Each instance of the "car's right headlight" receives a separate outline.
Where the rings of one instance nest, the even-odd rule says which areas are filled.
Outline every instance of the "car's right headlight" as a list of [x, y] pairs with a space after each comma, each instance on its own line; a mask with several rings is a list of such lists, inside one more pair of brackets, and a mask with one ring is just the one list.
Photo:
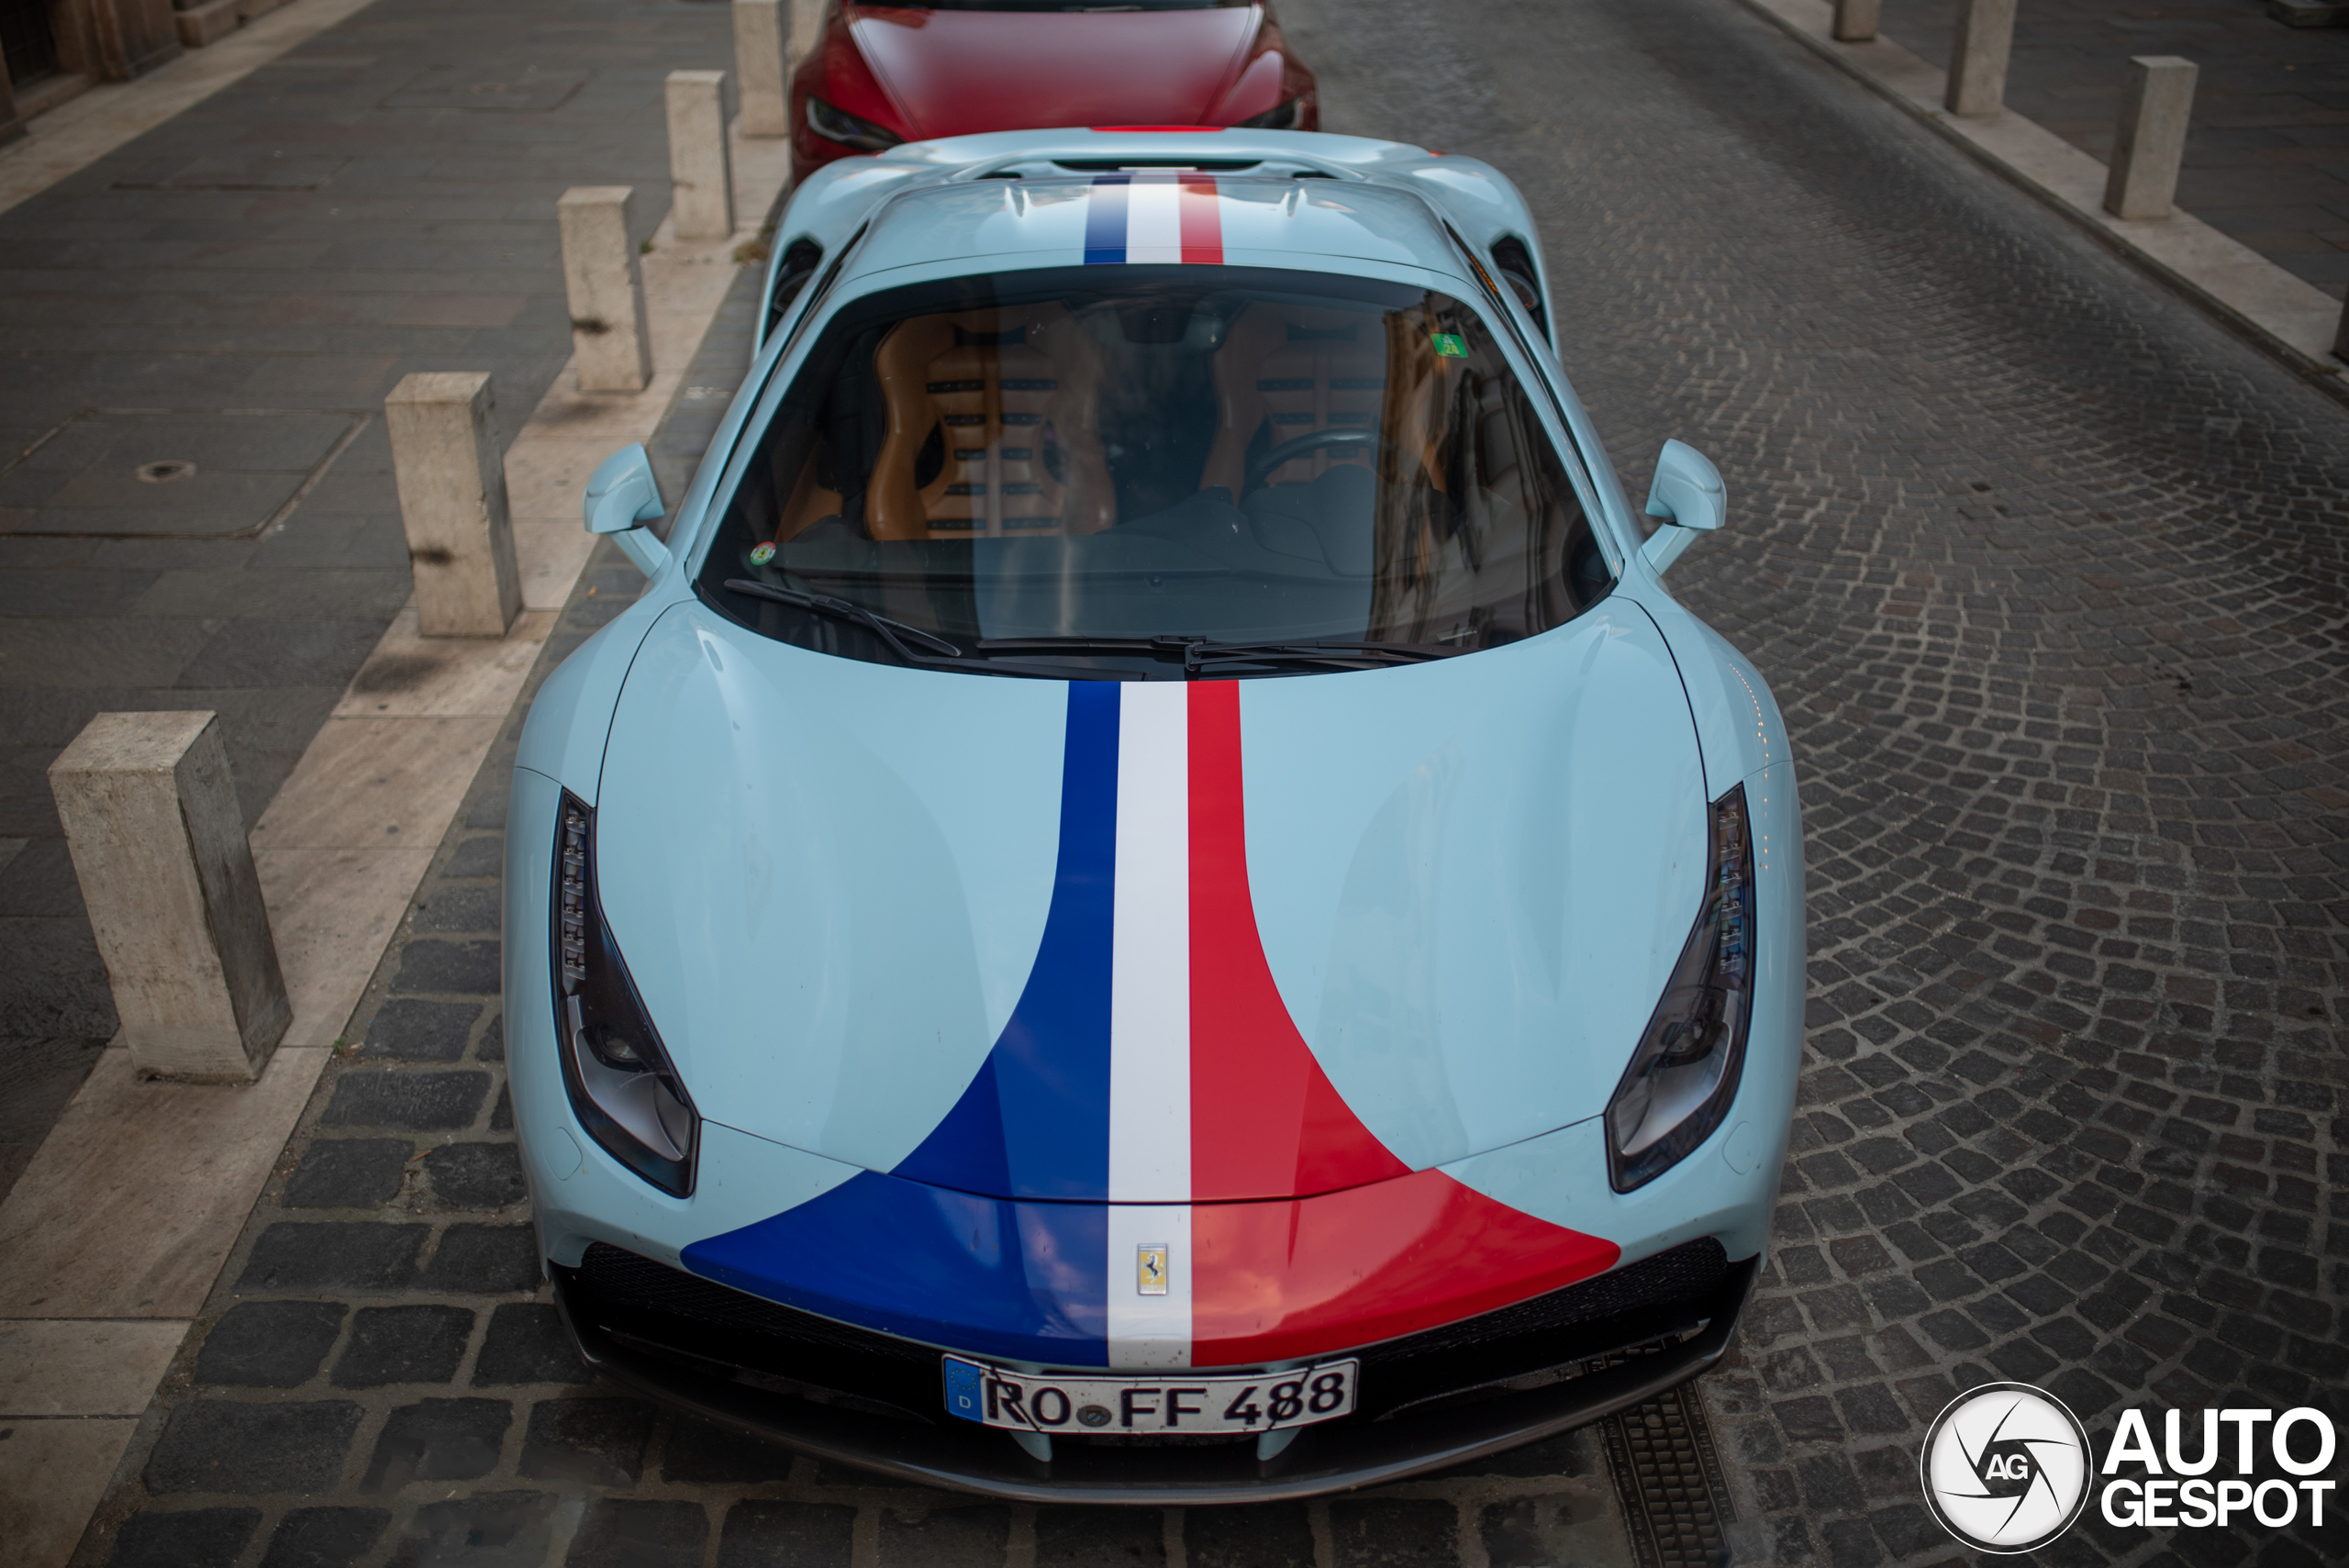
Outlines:
[[850, 114], [811, 95], [807, 101], [806, 116], [808, 126], [819, 137], [863, 151], [876, 153], [902, 144], [904, 139], [886, 128]]
[[1237, 123], [1233, 128], [1293, 129], [1297, 126], [1302, 107], [1302, 97], [1289, 99], [1264, 112]]
[[698, 1117], [637, 992], [601, 913], [594, 871], [594, 810], [567, 791], [561, 795], [557, 828], [553, 912], [556, 1026], [562, 1076], [575, 1117], [602, 1148], [651, 1184], [679, 1197], [693, 1192]]
[[1664, 993], [1605, 1113], [1611, 1185], [1619, 1192], [1631, 1192], [1659, 1175], [1702, 1143], [1720, 1124], [1737, 1092], [1751, 1019], [1756, 932], [1752, 833], [1742, 784], [1710, 806], [1709, 873], [1703, 904]]

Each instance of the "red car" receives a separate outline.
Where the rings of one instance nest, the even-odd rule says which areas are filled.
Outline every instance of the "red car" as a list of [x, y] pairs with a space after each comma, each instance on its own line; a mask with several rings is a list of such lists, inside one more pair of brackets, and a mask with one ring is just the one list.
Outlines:
[[1092, 4], [1085, 0], [932, 0], [921, 5], [831, 1], [826, 7], [819, 41], [792, 78], [795, 179], [841, 157], [880, 152], [901, 142], [982, 132], [1068, 127], [1206, 126], [1309, 130], [1318, 129], [1315, 78], [1289, 50], [1268, 5], [1231, 0], [1130, 0], [1124, 4]]

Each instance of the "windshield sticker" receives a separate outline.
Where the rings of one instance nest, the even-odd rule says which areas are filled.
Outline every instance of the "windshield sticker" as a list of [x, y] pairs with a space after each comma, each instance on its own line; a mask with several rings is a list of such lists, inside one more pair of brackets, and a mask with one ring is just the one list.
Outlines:
[[1466, 358], [1467, 350], [1464, 339], [1460, 335], [1445, 333], [1431, 333], [1431, 342], [1439, 357]]
[[750, 562], [755, 566], [763, 566], [773, 560], [776, 552], [776, 546], [771, 542], [762, 542], [752, 548], [749, 553]]
[[1086, 264], [1168, 263], [1220, 265], [1224, 260], [1219, 202], [1215, 177], [1165, 171], [1097, 175], [1091, 187], [1085, 241]]

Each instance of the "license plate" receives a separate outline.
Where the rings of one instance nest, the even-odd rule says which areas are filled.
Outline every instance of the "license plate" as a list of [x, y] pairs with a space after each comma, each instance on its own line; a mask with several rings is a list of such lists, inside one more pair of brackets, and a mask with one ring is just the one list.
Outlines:
[[1267, 1373], [1097, 1377], [1026, 1374], [949, 1356], [943, 1362], [946, 1405], [950, 1415], [988, 1426], [1041, 1432], [1132, 1434], [1261, 1432], [1333, 1419], [1353, 1413], [1355, 1403], [1360, 1363], [1351, 1359]]

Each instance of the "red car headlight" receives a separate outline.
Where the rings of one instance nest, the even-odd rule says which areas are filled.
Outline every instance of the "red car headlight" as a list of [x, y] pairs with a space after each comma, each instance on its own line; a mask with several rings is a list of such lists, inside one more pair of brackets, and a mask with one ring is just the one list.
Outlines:
[[1258, 115], [1239, 122], [1234, 128], [1279, 129], [1286, 130], [1297, 128], [1302, 111], [1303, 98], [1292, 98]]
[[819, 137], [866, 152], [878, 152], [903, 144], [904, 139], [884, 128], [850, 114], [811, 95], [807, 101], [806, 117], [809, 128]]

